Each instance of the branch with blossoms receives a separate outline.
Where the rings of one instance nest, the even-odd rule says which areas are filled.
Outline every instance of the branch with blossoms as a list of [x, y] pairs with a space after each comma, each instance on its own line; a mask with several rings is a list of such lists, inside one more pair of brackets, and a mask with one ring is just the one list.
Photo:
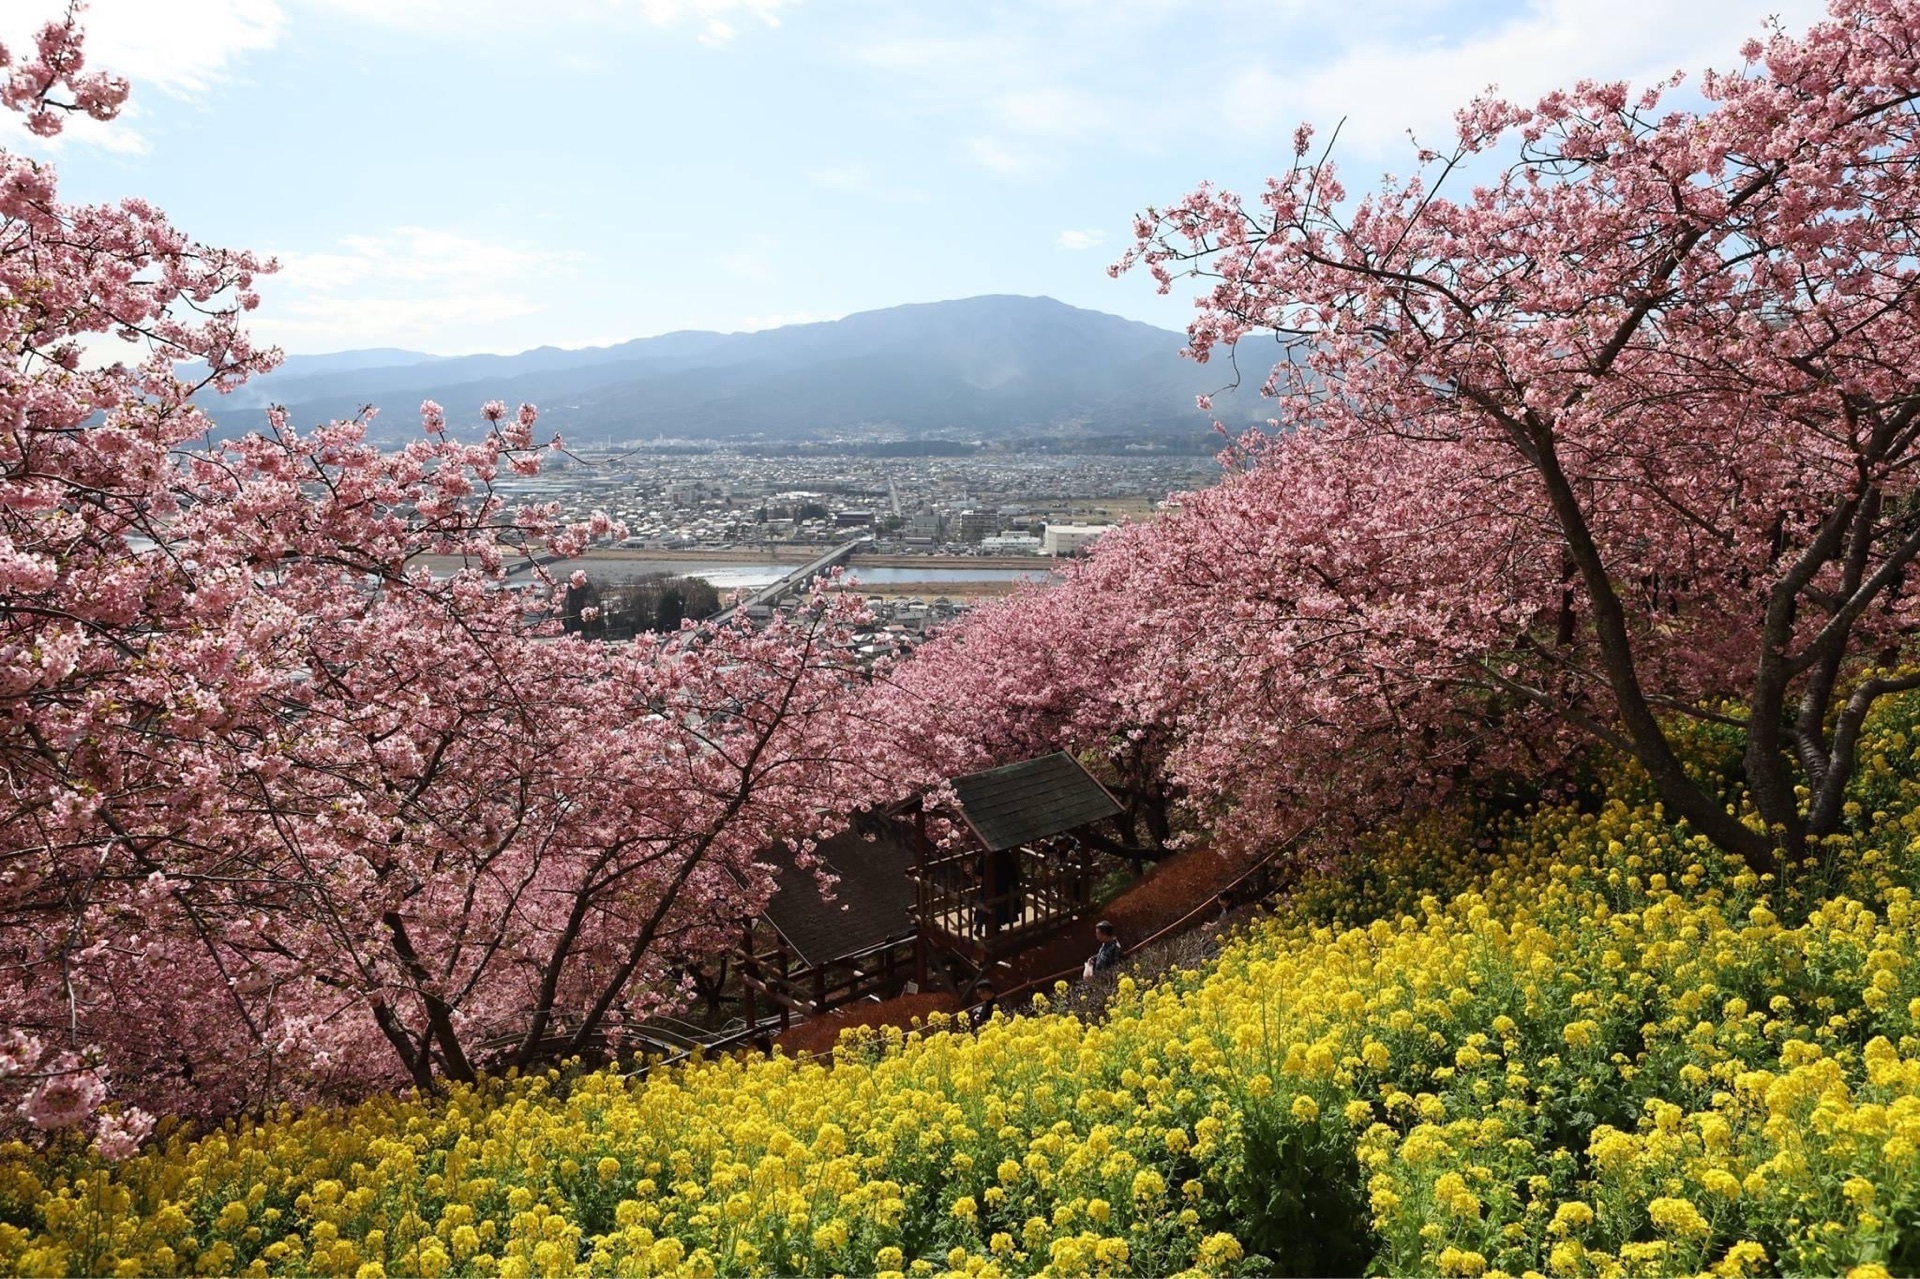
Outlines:
[[79, 0], [70, 0], [63, 18], [44, 25], [36, 37], [32, 54], [20, 61], [0, 45], [0, 107], [24, 114], [28, 128], [39, 137], [51, 137], [60, 133], [68, 116], [82, 113], [100, 122], [114, 119], [130, 94], [127, 80], [102, 72], [86, 73], [83, 36], [78, 18], [86, 6]]
[[[1676, 77], [1643, 88], [1586, 81], [1525, 106], [1486, 96], [1462, 109], [1451, 153], [1420, 149], [1416, 176], [1350, 199], [1328, 152], [1310, 159], [1311, 129], [1296, 134], [1294, 164], [1250, 200], [1205, 185], [1169, 207], [1147, 209], [1116, 272], [1144, 266], [1164, 293], [1180, 278], [1204, 281], [1187, 350], [1203, 361], [1254, 335], [1271, 335], [1291, 353], [1265, 379], [1282, 431], [1322, 436], [1354, 469], [1336, 482], [1376, 486], [1384, 538], [1442, 537], [1459, 545], [1462, 576], [1402, 618], [1397, 598], [1367, 591], [1378, 562], [1347, 578], [1382, 644], [1417, 646], [1478, 634], [1490, 608], [1519, 624], [1480, 655], [1515, 654], [1526, 670], [1509, 687], [1593, 739], [1625, 742], [1673, 812], [1762, 871], [1837, 831], [1857, 762], [1848, 706], [1875, 704], [1890, 686], [1873, 673], [1912, 645], [1920, 620], [1903, 584], [1920, 550], [1912, 517], [1914, 448], [1920, 443], [1916, 253], [1920, 6], [1835, 0], [1828, 19], [1798, 38], [1776, 29], [1743, 47], [1744, 69], [1701, 78], [1704, 112], [1662, 111]], [[1742, 702], [1746, 815], [1686, 774], [1668, 727], [1673, 707]], [[1499, 177], [1465, 196], [1443, 190], [1468, 161], [1505, 158]], [[1403, 495], [1425, 475], [1458, 516], [1444, 528]], [[1298, 454], [1253, 440], [1254, 467], [1290, 463]]]
[[72, 1053], [55, 1053], [37, 1038], [15, 1028], [0, 1039], [0, 1080], [16, 1080], [31, 1085], [17, 1110], [30, 1126], [50, 1138], [91, 1125], [93, 1148], [105, 1159], [116, 1162], [130, 1156], [153, 1129], [154, 1117], [135, 1107], [126, 1107], [112, 1113], [99, 1110], [110, 1092], [97, 1064]]

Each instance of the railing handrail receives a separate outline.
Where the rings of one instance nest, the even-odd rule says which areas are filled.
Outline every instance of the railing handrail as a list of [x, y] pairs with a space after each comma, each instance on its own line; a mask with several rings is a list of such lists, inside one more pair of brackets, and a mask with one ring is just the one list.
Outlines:
[[773, 1015], [719, 1036], [710, 1041], [704, 1041], [692, 1048], [644, 1062], [633, 1070], [623, 1073], [625, 1078], [643, 1077], [654, 1069], [682, 1064], [697, 1055], [725, 1051], [768, 1032], [777, 1030], [779, 1023], [778, 1015]]
[[[805, 965], [797, 971], [802, 973], [811, 971], [816, 967], [822, 968], [836, 964], [852, 963], [878, 955], [912, 941], [915, 937], [911, 931], [871, 946], [863, 950], [823, 961], [819, 966]], [[768, 961], [768, 955], [748, 954], [743, 948], [735, 947], [733, 954], [760, 964]], [[796, 975], [790, 972], [789, 977]], [[790, 952], [797, 956], [797, 952]]]
[[[1199, 906], [1128, 948], [1127, 954], [1135, 954], [1185, 929], [1204, 914], [1223, 891], [1231, 894], [1293, 847], [1313, 824], [1308, 822], [1296, 830], [1264, 857]], [[1064, 980], [1070, 983], [1081, 975], [1085, 965], [1084, 961], [1070, 968], [1045, 977], [1033, 979], [1004, 993], [995, 993], [995, 1003], [1011, 1000], [1034, 991], [1052, 988], [1054, 984]]]

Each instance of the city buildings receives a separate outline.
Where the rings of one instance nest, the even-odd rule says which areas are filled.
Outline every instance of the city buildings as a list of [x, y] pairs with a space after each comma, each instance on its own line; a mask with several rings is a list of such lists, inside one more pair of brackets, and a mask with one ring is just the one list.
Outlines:
[[1171, 495], [1211, 483], [1218, 477], [1217, 463], [1195, 456], [990, 453], [960, 457], [878, 457], [859, 454], [759, 454], [749, 449], [632, 447], [555, 455], [536, 477], [502, 476], [494, 487], [509, 502], [555, 503], [565, 520], [584, 520], [600, 509], [625, 526], [623, 546], [635, 548], [738, 550], [837, 543], [863, 527], [872, 529], [878, 550], [912, 554], [1031, 554], [1024, 541], [987, 541], [997, 538], [1041, 537], [1044, 551], [1064, 554], [1085, 543], [1090, 535], [1068, 533], [1047, 543], [1045, 529], [1102, 528], [1122, 518], [1149, 518]]
[[999, 530], [998, 513], [985, 509], [970, 508], [960, 512], [958, 519], [958, 541], [976, 543]]
[[1048, 523], [1042, 539], [1042, 551], [1048, 555], [1068, 555], [1077, 553], [1092, 545], [1096, 540], [1110, 529], [1110, 525], [1056, 524]]

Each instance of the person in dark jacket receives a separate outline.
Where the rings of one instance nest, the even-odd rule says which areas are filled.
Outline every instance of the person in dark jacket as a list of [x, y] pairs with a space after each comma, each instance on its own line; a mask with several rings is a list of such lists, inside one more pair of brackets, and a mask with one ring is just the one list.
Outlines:
[[975, 912], [977, 926], [984, 932], [997, 933], [1019, 922], [1024, 910], [1020, 892], [1022, 870], [1018, 849], [1007, 849], [981, 853], [975, 860], [975, 872], [979, 881], [978, 902]]
[[1098, 947], [1095, 953], [1086, 963], [1082, 974], [1087, 977], [1112, 968], [1119, 963], [1125, 952], [1118, 938], [1117, 930], [1111, 922], [1102, 920], [1095, 926]]
[[974, 984], [969, 993], [971, 1005], [966, 1011], [970, 1026], [976, 1030], [990, 1020], [997, 1006], [997, 990], [989, 979], [983, 978]]

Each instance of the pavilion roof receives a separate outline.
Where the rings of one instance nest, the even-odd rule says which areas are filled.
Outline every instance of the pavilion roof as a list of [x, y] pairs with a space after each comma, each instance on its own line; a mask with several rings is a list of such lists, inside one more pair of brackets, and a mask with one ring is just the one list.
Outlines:
[[1001, 851], [1071, 831], [1122, 813], [1110, 794], [1070, 754], [1058, 753], [953, 778], [951, 784], [963, 819], [988, 851]]
[[914, 861], [900, 831], [890, 823], [881, 823], [871, 839], [851, 829], [821, 843], [814, 852], [838, 879], [830, 901], [821, 892], [813, 871], [793, 866], [791, 850], [777, 849], [771, 855], [780, 866], [779, 886], [762, 915], [809, 968], [866, 951], [882, 944], [914, 935], [911, 912], [916, 900], [915, 882], [908, 876]]

